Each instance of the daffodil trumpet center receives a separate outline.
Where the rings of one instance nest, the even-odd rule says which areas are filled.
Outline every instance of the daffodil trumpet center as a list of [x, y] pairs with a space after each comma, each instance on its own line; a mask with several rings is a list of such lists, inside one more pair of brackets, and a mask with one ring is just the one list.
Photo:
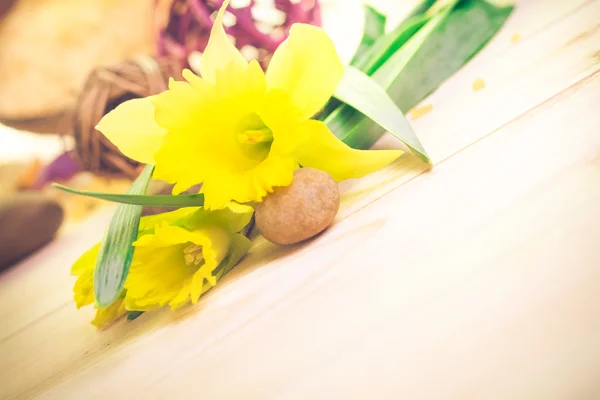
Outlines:
[[248, 144], [269, 143], [273, 141], [273, 132], [267, 127], [259, 129], [250, 129], [238, 134], [237, 138], [239, 142], [244, 144]]
[[197, 245], [193, 243], [184, 248], [183, 252], [185, 261], [188, 266], [201, 264], [204, 260], [202, 252], [202, 246]]

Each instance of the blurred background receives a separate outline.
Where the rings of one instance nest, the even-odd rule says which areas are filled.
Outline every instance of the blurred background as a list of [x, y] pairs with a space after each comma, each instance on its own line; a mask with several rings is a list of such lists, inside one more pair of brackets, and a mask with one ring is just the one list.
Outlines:
[[[107, 113], [126, 100], [155, 94], [164, 90], [169, 77], [180, 79], [181, 69], [188, 68], [197, 71], [201, 53], [206, 45], [212, 21], [223, 0], [0, 0], [0, 269], [13, 264], [51, 240], [59, 230], [67, 230], [107, 203], [94, 199], [70, 195], [51, 187], [53, 181], [78, 189], [109, 192], [124, 192], [141, 169], [137, 163], [125, 157], [94, 128], [97, 122]], [[285, 38], [291, 25], [298, 22], [322, 26], [332, 38], [343, 61], [349, 63], [360, 43], [365, 23], [364, 2], [357, 0], [232, 0], [224, 21], [228, 34], [247, 58], [257, 58], [265, 68], [274, 50]], [[368, 3], [387, 15], [388, 27], [394, 27], [411, 9], [417, 1], [398, 1], [375, 0]], [[162, 182], [152, 182], [150, 193], [167, 193], [171, 188]]]
[[[169, 76], [179, 80], [182, 67], [197, 71], [200, 55], [206, 45], [212, 21], [223, 0], [0, 0], [0, 269], [13, 264], [52, 239], [59, 229], [66, 230], [105, 204], [97, 200], [63, 193], [51, 187], [53, 181], [79, 189], [112, 192], [124, 192], [139, 172], [140, 165], [125, 157], [94, 128], [102, 116], [126, 100], [158, 93], [165, 89]], [[360, 41], [364, 19], [363, 7], [358, 0], [233, 0], [225, 21], [226, 29], [237, 46], [247, 58], [257, 58], [265, 68], [274, 50], [285, 38], [292, 23], [300, 22], [323, 26], [335, 42], [341, 57], [349, 62]], [[155, 181], [150, 189], [152, 193], [167, 193], [170, 188], [165, 184]], [[410, 8], [410, 0], [402, 7]]]

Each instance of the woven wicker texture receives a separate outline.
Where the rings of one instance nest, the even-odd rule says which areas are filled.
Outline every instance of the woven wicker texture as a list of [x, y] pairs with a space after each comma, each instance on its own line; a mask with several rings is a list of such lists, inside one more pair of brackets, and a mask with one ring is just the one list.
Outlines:
[[167, 88], [168, 78], [180, 79], [181, 67], [178, 61], [171, 59], [165, 59], [157, 60], [151, 57], [145, 56], [104, 68], [97, 68], [90, 75], [79, 98], [75, 112], [73, 127], [77, 154], [84, 168], [94, 173], [106, 175], [115, 175], [133, 178], [138, 175], [140, 168], [139, 163], [126, 157], [107, 139], [95, 128], [97, 124], [104, 115], [122, 103], [130, 99], [144, 97], [160, 93]]

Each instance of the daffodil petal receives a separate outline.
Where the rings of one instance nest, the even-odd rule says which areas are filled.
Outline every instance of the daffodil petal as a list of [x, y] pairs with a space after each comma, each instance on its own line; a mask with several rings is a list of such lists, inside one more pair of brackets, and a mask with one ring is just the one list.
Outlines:
[[254, 210], [251, 206], [239, 204], [234, 202], [230, 202], [225, 206], [224, 211], [219, 217], [219, 225], [225, 228], [228, 232], [233, 233], [239, 232], [250, 223]]
[[199, 208], [184, 221], [184, 226], [189, 229], [196, 227], [210, 225], [217, 225], [221, 227], [229, 233], [236, 233], [242, 230], [251, 220], [254, 210], [253, 208], [247, 205], [240, 204], [233, 202], [229, 202], [221, 209], [210, 211], [204, 208]]
[[193, 234], [196, 238], [191, 240], [194, 244], [202, 245], [202, 253], [205, 261], [195, 273], [192, 281], [191, 290], [191, 301], [195, 304], [202, 293], [202, 288], [205, 280], [212, 286], [216, 285], [216, 278], [213, 274], [214, 271], [226, 256], [229, 250], [231, 241], [231, 235], [219, 226], [212, 226], [195, 230]]
[[172, 311], [175, 311], [183, 307], [188, 304], [189, 304], [190, 300], [193, 282], [193, 277], [185, 280], [185, 282], [182, 286], [182, 288], [177, 296], [172, 300], [168, 303]]
[[[203, 281], [200, 284], [200, 279], [196, 278], [195, 274], [190, 288], [190, 293], [189, 297], [191, 298], [193, 304], [196, 304], [201, 296], [209, 290], [215, 285], [207, 281]], [[175, 299], [174, 301], [170, 303], [172, 309], [176, 309], [179, 305], [175, 303]], [[215, 277], [215, 284], [219, 277]]]
[[234, 63], [230, 63], [217, 71], [217, 82], [213, 89], [218, 97], [229, 110], [229, 114], [232, 118], [236, 114], [240, 116], [246, 113], [255, 111], [261, 107], [261, 101], [264, 97], [267, 88], [265, 74], [257, 60], [251, 60], [247, 65], [241, 66]]
[[147, 311], [161, 307], [169, 303], [180, 295], [184, 297], [186, 303], [189, 297], [185, 293], [189, 293], [189, 288], [194, 270], [186, 264], [183, 255], [183, 245], [158, 248], [142, 247], [136, 248], [128, 277], [125, 283], [126, 292], [125, 303], [127, 309], [134, 310]]
[[300, 110], [292, 103], [289, 93], [281, 89], [271, 89], [266, 94], [263, 107], [260, 111], [260, 116], [266, 125], [272, 130], [274, 139], [270, 151], [271, 155], [285, 156], [290, 154], [299, 144], [307, 140], [307, 136], [304, 131], [295, 129], [303, 121]]
[[173, 211], [152, 215], [145, 216], [141, 218], [139, 228], [140, 233], [144, 231], [150, 230], [160, 226], [163, 221], [165, 221], [170, 224], [172, 224], [176, 221], [186, 218], [193, 214], [201, 208], [199, 207], [185, 207]]
[[193, 86], [198, 89], [198, 90], [203, 91], [207, 90], [208, 83], [203, 79], [195, 74], [195, 73], [188, 69], [183, 69], [182, 73], [182, 77]]
[[270, 62], [266, 75], [268, 88], [278, 88], [286, 90], [290, 93], [293, 103], [301, 110], [303, 119], [309, 119], [322, 108], [332, 95], [344, 73], [344, 67], [336, 51], [333, 43], [326, 33], [320, 28], [310, 25], [297, 23], [291, 27], [289, 36], [276, 50]]
[[[211, 86], [207, 84], [200, 84], [197, 82], [202, 82], [199, 77], [198, 80], [191, 80], [191, 83], [170, 79], [169, 84], [169, 89], [151, 98], [151, 103], [155, 107], [154, 118], [160, 126], [171, 132], [192, 128], [198, 128], [197, 124], [198, 120], [197, 111], [202, 110], [209, 109], [214, 100], [213, 90]], [[187, 78], [192, 78], [189, 74]]]
[[[127, 290], [125, 300], [127, 308], [142, 311], [154, 309], [169, 304], [172, 309], [176, 309], [190, 302], [196, 303], [203, 292], [205, 280], [211, 287], [216, 284], [216, 278], [213, 273], [217, 267], [226, 257], [230, 247], [232, 234], [219, 225], [209, 224], [201, 226], [195, 226], [193, 230], [188, 230], [181, 227], [164, 223], [155, 228], [154, 233], [145, 235], [135, 242], [136, 249], [128, 278], [125, 284]], [[185, 258], [185, 247], [191, 243], [196, 244], [202, 248], [203, 262], [198, 265], [188, 263]]]
[[[227, 203], [223, 209], [211, 212], [201, 208], [187, 208], [146, 218], [142, 220], [145, 229], [134, 245], [136, 247], [123, 294], [126, 310], [148, 311], [168, 305], [174, 310], [191, 303], [196, 303], [202, 294], [216, 284], [218, 279], [237, 262], [249, 248], [249, 240], [237, 232], [249, 223], [253, 210], [250, 206], [233, 203]], [[103, 323], [104, 318], [99, 309], [96, 322]], [[202, 257], [197, 259], [199, 249]], [[223, 268], [218, 267], [224, 263]]]
[[[154, 97], [153, 102], [156, 108], [155, 118], [159, 124], [169, 130], [160, 149], [155, 155], [156, 165], [153, 177], [174, 184], [173, 194], [178, 194], [192, 186], [205, 181], [215, 174], [219, 175], [231, 170], [233, 174], [239, 174], [256, 166], [268, 153], [268, 149], [259, 155], [241, 146], [236, 135], [244, 118], [255, 114], [261, 108], [265, 96], [266, 84], [264, 74], [258, 63], [254, 61], [243, 68], [230, 63], [224, 68], [218, 71], [219, 81], [214, 87], [188, 71], [183, 74], [189, 82], [171, 82], [168, 90]], [[260, 148], [254, 145], [254, 150]]]
[[154, 155], [160, 147], [167, 130], [158, 125], [155, 121], [154, 117], [155, 109], [149, 97], [148, 98], [133, 99], [123, 103], [103, 117], [95, 128], [101, 132], [126, 156], [132, 159], [145, 164], [154, 164]]
[[224, 68], [230, 63], [235, 63], [244, 67], [248, 64], [243, 56], [229, 40], [223, 26], [223, 17], [230, 0], [225, 0], [218, 13], [213, 25], [208, 43], [202, 56], [199, 69], [202, 77], [208, 82], [212, 84], [216, 83], [216, 71]]
[[105, 328], [115, 322], [119, 319], [127, 314], [127, 310], [125, 307], [124, 299], [124, 295], [123, 295], [109, 306], [104, 308], [97, 308], [95, 318], [92, 320], [91, 324], [100, 329]]
[[230, 234], [219, 226], [213, 224], [212, 226], [202, 227], [190, 232], [190, 242], [202, 246], [202, 253], [205, 261], [205, 265], [211, 273], [225, 257], [229, 248], [231, 238]]
[[156, 226], [153, 234], [150, 234], [139, 237], [133, 244], [136, 248], [144, 247], [149, 248], [155, 248], [166, 247], [185, 243], [191, 240], [191, 233], [187, 230], [177, 226], [171, 225], [166, 221], [162, 221], [160, 225]]
[[376, 171], [390, 163], [403, 153], [399, 150], [359, 150], [351, 148], [334, 136], [324, 122], [311, 120], [303, 123], [300, 129], [308, 130], [310, 138], [299, 146], [294, 152], [296, 159], [302, 166], [315, 168], [329, 173], [337, 181], [361, 177]]
[[73, 265], [71, 269], [71, 274], [78, 277], [73, 289], [74, 294], [74, 298], [77, 308], [79, 308], [94, 302], [93, 277], [96, 260], [100, 245], [99, 243], [94, 246], [82, 254], [79, 258]]
[[212, 175], [204, 181], [201, 192], [205, 194], [205, 200], [204, 207], [209, 210], [217, 210], [225, 207], [227, 203], [232, 200], [242, 203], [254, 201], [260, 202], [267, 194], [273, 192], [276, 187], [283, 186], [287, 186], [292, 182], [294, 171], [298, 168], [298, 164], [292, 156], [280, 156], [271, 154], [258, 165], [250, 170], [240, 173], [234, 173], [226, 172]]
[[302, 113], [293, 103], [289, 93], [286, 90], [278, 88], [272, 88], [266, 92], [263, 105], [259, 112], [260, 117], [269, 128], [274, 131], [286, 127], [291, 123], [297, 124], [302, 122], [307, 119], [302, 117]]
[[[100, 245], [100, 242], [81, 255], [79, 259], [74, 263], [71, 270], [71, 274], [77, 276], [78, 278], [74, 286], [74, 298], [77, 308], [94, 303], [93, 276], [96, 260]], [[104, 308], [96, 308], [96, 312], [95, 317], [91, 323], [98, 328], [103, 328], [111, 324], [127, 313], [123, 301], [126, 293], [123, 291], [118, 299], [108, 307]]]

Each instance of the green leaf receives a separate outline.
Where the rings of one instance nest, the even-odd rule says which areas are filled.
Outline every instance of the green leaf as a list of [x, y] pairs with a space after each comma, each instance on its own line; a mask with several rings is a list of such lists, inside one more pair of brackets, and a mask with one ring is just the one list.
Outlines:
[[378, 68], [395, 52], [403, 45], [422, 27], [432, 18], [424, 13], [435, 3], [435, 0], [422, 0], [409, 14], [406, 19], [402, 22], [393, 30], [375, 42], [368, 50], [356, 55], [351, 65], [359, 69], [368, 75], [370, 75]]
[[407, 16], [405, 20], [405, 21], [417, 16], [427, 13], [430, 9], [435, 3], [442, 4], [448, 1], [449, 0], [422, 0], [417, 4], [416, 4], [409, 14]]
[[372, 46], [375, 41], [384, 35], [385, 29], [386, 17], [370, 5], [364, 5], [365, 15], [365, 21], [363, 35], [361, 42], [350, 64], [353, 65], [356, 60], [366, 51]]
[[[119, 297], [129, 270], [134, 250], [132, 244], [136, 240], [143, 206], [121, 204], [117, 209], [113, 217], [101, 243], [94, 271], [94, 292], [96, 303], [99, 307], [106, 307], [110, 305]], [[151, 178], [154, 166], [146, 166], [140, 175], [134, 182], [128, 192], [130, 194], [144, 194]]]
[[334, 96], [343, 102], [352, 107], [366, 116], [406, 144], [407, 146], [425, 162], [430, 162], [425, 150], [401, 111], [385, 91], [373, 80], [354, 67], [347, 67], [340, 83], [336, 89]]
[[401, 24], [392, 32], [384, 37], [363, 53], [357, 59], [354, 65], [362, 71], [369, 75], [375, 71], [396, 51], [403, 45], [420, 29], [430, 20], [430, 16], [420, 15], [407, 20]]
[[[512, 11], [512, 7], [496, 7], [483, 0], [468, 0], [458, 1], [454, 0], [446, 7], [439, 9], [423, 27], [373, 73], [372, 77], [383, 87], [402, 111], [406, 112], [415, 106], [470, 60], [494, 35], [502, 26]], [[369, 148], [386, 131], [350, 106], [343, 105], [334, 110], [325, 120], [332, 132], [350, 146], [356, 148]]]
[[249, 250], [251, 246], [251, 241], [247, 237], [242, 234], [233, 234], [231, 241], [229, 254], [227, 256], [218, 266], [215, 271], [215, 276], [219, 279], [224, 275], [233, 269], [245, 255]]
[[129, 311], [127, 314], [127, 321], [132, 321], [136, 319], [144, 313], [143, 311]]
[[[407, 44], [406, 54], [396, 54], [373, 75], [374, 80], [385, 86], [402, 110], [407, 111], [429, 95], [480, 51], [498, 31], [512, 12], [513, 7], [496, 7], [483, 0], [462, 0], [453, 9], [442, 10], [435, 18], [434, 24], [420, 32], [412, 39], [415, 43]], [[396, 68], [401, 65], [401, 72]]]
[[204, 202], [204, 194], [198, 194], [164, 195], [147, 195], [125, 194], [115, 194], [78, 190], [54, 183], [52, 187], [71, 193], [84, 196], [96, 198], [119, 203], [146, 206], [173, 207], [194, 207], [203, 206]]
[[[404, 21], [397, 26], [393, 31], [378, 39], [374, 42], [366, 49], [359, 47], [350, 64], [368, 75], [370, 75], [413, 35], [431, 18], [423, 14], [436, 0], [422, 0], [411, 12]], [[332, 97], [325, 107], [320, 117], [321, 121], [343, 103]], [[368, 35], [371, 39], [374, 35], [366, 31], [373, 18], [368, 9], [365, 13], [366, 18], [365, 23], [365, 31], [363, 35], [363, 43], [369, 40], [364, 38]], [[369, 9], [373, 11], [377, 13], [374, 9]]]

